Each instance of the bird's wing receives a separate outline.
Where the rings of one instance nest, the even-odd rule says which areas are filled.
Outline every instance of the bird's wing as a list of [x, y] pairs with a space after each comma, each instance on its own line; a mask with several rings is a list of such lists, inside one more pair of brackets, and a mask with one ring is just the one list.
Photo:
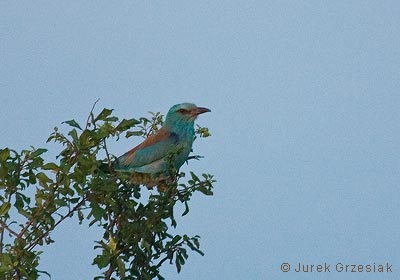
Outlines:
[[164, 128], [162, 128], [155, 134], [150, 136], [143, 142], [120, 157], [118, 159], [118, 163], [117, 168], [127, 169], [128, 168], [138, 167], [149, 164], [162, 158], [166, 156], [171, 149], [171, 146], [175, 145], [179, 141], [177, 134], [172, 133]]

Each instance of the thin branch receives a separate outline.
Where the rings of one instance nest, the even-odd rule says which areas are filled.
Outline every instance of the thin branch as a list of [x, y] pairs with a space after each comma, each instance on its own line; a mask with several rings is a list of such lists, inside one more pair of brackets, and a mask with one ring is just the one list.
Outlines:
[[[163, 250], [156, 254], [153, 254], [152, 257], [153, 259], [157, 259], [161, 257], [162, 254], [166, 254], [166, 256], [162, 259], [160, 260], [156, 266], [158, 268], [167, 260], [172, 260], [173, 256], [173, 254], [177, 252], [186, 242], [184, 240], [174, 245], [171, 249]], [[169, 255], [170, 252], [172, 252], [172, 256]]]
[[88, 128], [90, 125], [90, 120], [91, 118], [93, 122], [94, 117], [93, 116], [93, 112], [95, 107], [98, 102], [99, 102], [100, 99], [101, 98], [97, 99], [93, 105], [88, 117], [87, 120], [85, 129], [89, 129]]
[[11, 233], [13, 235], [17, 237], [18, 237], [18, 233], [15, 232], [15, 231], [8, 227], [6, 223], [2, 220], [0, 220], [0, 223], [3, 228], [4, 229], [5, 229]]
[[[33, 215], [30, 219], [31, 220], [27, 221], [24, 227], [20, 232], [17, 237], [17, 238], [21, 238], [23, 235], [37, 218], [37, 215]], [[48, 207], [51, 201], [49, 200], [48, 200], [43, 204], [42, 208], [45, 212], [47, 210], [46, 208]], [[58, 188], [59, 187], [59, 183], [57, 181], [52, 191], [55, 192]], [[52, 214], [51, 215], [57, 211], [59, 210], [57, 209], [53, 211], [55, 212], [50, 213]], [[57, 173], [56, 176], [58, 173], [57, 171]]]
[[[27, 221], [24, 227], [17, 236], [17, 238], [21, 238], [23, 235], [31, 225], [34, 221], [36, 218], [36, 216], [34, 216], [28, 221]], [[46, 207], [42, 208], [45, 209], [45, 208]]]
[[106, 139], [104, 139], [103, 142], [104, 148], [106, 155], [109, 167], [111, 167], [112, 161], [111, 163], [110, 155], [107, 148]]
[[56, 227], [74, 212], [78, 210], [86, 201], [86, 197], [84, 197], [80, 202], [65, 215], [58, 221], [49, 229], [42, 234], [42, 235], [38, 237], [29, 244], [28, 245], [26, 248], [27, 251], [31, 251], [37, 244], [37, 242], [45, 237]]
[[156, 266], [157, 268], [161, 267], [162, 264], [166, 261], [171, 259], [171, 257], [167, 255], [163, 258], [163, 259], [159, 261], [159, 262]]
[[105, 272], [105, 278], [103, 279], [107, 280], [110, 280], [111, 278], [111, 276], [114, 271], [114, 266], [110, 263], [108, 270]]

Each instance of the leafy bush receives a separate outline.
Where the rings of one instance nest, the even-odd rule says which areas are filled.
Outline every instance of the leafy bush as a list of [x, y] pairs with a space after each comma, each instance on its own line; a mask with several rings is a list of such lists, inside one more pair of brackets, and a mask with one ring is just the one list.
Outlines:
[[[160, 274], [160, 267], [167, 262], [175, 264], [178, 273], [188, 257], [188, 249], [204, 255], [200, 249], [199, 236], [177, 235], [171, 234], [171, 229], [177, 226], [174, 210], [176, 203], [183, 203], [185, 207], [184, 216], [189, 212], [189, 201], [194, 193], [200, 192], [206, 195], [212, 195], [214, 179], [210, 174], [197, 175], [191, 171], [188, 181], [184, 182], [185, 174], [176, 172], [163, 191], [150, 191], [132, 182], [129, 174], [104, 171], [104, 165], [109, 166], [113, 159], [107, 148], [107, 140], [118, 140], [122, 135], [126, 137], [145, 137], [156, 131], [162, 123], [162, 115], [152, 113], [151, 118], [129, 119], [119, 120], [110, 109], [104, 109], [96, 117], [92, 110], [83, 129], [75, 120], [65, 121], [70, 129], [65, 135], [56, 127], [47, 141], [61, 144], [62, 149], [55, 162], [47, 162], [43, 157], [48, 150], [41, 148], [33, 148], [19, 152], [6, 147], [0, 150], [0, 279], [37, 279], [40, 274], [50, 274], [37, 270], [44, 245], [55, 242], [51, 236], [53, 230], [66, 219], [76, 216], [80, 224], [87, 220], [90, 226], [102, 227], [103, 235], [96, 243], [95, 248], [98, 253], [93, 262], [102, 272], [96, 279], [164, 279]], [[206, 137], [210, 135], [207, 128], [198, 127], [196, 132], [199, 137]], [[189, 159], [199, 159], [197, 155]]]

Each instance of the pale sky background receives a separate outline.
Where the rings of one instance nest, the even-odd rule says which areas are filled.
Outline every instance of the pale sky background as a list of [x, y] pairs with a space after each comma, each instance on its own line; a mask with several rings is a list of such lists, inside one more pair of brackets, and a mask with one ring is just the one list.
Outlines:
[[[211, 109], [212, 113], [202, 115], [197, 122], [210, 128], [213, 137], [196, 141], [193, 150], [206, 158], [183, 167], [183, 171], [208, 172], [216, 175], [215, 196], [209, 197], [198, 194], [193, 198], [189, 215], [179, 220], [177, 232], [200, 235], [204, 258], [192, 252], [181, 273], [177, 274], [174, 266], [163, 266], [162, 273], [169, 279], [400, 279], [400, 171], [400, 1], [352, 1], [337, 1], [6, 1], [0, 1], [0, 79], [1, 129], [0, 147], [11, 147], [19, 150], [30, 146], [50, 148], [47, 158], [53, 161], [60, 148], [44, 143], [55, 125], [73, 118], [83, 123], [96, 99], [100, 98], [97, 109], [112, 108], [121, 119], [148, 116], [147, 111], [161, 111], [164, 115], [173, 104], [189, 101]], [[54, 280], [91, 279], [100, 273], [91, 264], [95, 255], [93, 241], [100, 238], [100, 230], [77, 224], [74, 220], [59, 227], [54, 234], [55, 244], [45, 247], [40, 268], [49, 272]], [[280, 269], [281, 262], [318, 264], [326, 262], [333, 266], [338, 262], [354, 264], [392, 263], [392, 273], [282, 273]], [[118, 155], [138, 144], [139, 138], [111, 143], [109, 148]]]

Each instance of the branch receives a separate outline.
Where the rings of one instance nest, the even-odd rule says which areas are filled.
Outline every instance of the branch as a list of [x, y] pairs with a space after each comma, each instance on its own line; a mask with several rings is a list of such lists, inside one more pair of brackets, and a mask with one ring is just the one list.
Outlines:
[[[17, 238], [21, 238], [23, 235], [37, 218], [37, 215], [33, 215], [30, 220], [27, 221], [24, 227], [20, 232], [17, 237]], [[48, 200], [43, 204], [42, 209], [44, 211], [48, 210], [46, 209], [50, 203], [50, 200]], [[58, 181], [52, 191], [56, 191], [58, 189], [59, 185]], [[51, 215], [55, 213], [59, 209], [57, 209], [52, 212]], [[58, 171], [57, 174], [55, 175], [58, 175]]]
[[[27, 222], [26, 223], [24, 227], [17, 236], [17, 238], [21, 238], [23, 235], [34, 221], [36, 218], [35, 216], [31, 216], [33, 217]], [[45, 209], [45, 207], [42, 208]]]
[[62, 216], [60, 220], [55, 223], [52, 227], [43, 233], [38, 237], [30, 243], [28, 245], [26, 248], [27, 251], [31, 251], [37, 244], [37, 242], [45, 237], [57, 226], [74, 212], [78, 210], [86, 201], [86, 197], [84, 197], [80, 202], [75, 205], [75, 207], [68, 211], [68, 212], [66, 215]]
[[11, 234], [17, 237], [18, 237], [18, 233], [17, 233], [13, 230], [7, 226], [3, 220], [0, 220], [0, 223], [3, 228], [4, 229], [8, 230]]
[[152, 257], [154, 259], [158, 259], [162, 254], [166, 254], [166, 256], [162, 259], [160, 260], [156, 266], [157, 268], [161, 267], [161, 266], [165, 261], [170, 260], [172, 261], [173, 255], [172, 257], [167, 253], [172, 252], [172, 254], [173, 254], [179, 250], [179, 248], [184, 247], [182, 246], [186, 243], [185, 242], [183, 239], [182, 241], [174, 245], [169, 249], [163, 250], [156, 254], [153, 254]]
[[111, 278], [112, 273], [114, 272], [114, 268], [112, 264], [110, 263], [108, 270], [106, 271], [104, 275], [105, 275], [105, 279], [104, 277], [105, 280], [110, 280]]
[[99, 102], [100, 99], [101, 98], [97, 99], [93, 105], [88, 117], [87, 120], [85, 129], [87, 129], [90, 125], [90, 119], [92, 119], [92, 122], [94, 120], [93, 113], [95, 107], [98, 102]]
[[106, 139], [103, 139], [104, 150], [105, 150], [106, 155], [108, 163], [108, 166], [111, 167], [112, 161], [111, 163], [110, 155], [107, 148]]

